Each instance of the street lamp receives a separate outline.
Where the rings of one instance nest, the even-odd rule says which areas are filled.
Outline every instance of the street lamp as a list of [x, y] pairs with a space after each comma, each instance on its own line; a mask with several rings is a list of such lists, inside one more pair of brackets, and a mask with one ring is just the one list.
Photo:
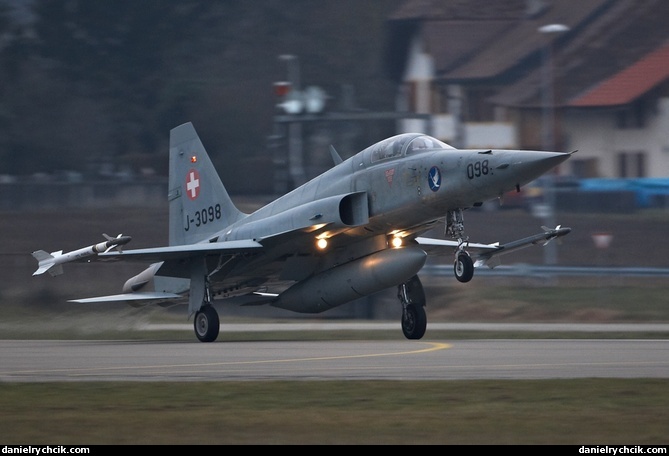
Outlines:
[[[300, 119], [296, 117], [295, 121], [288, 124], [288, 160], [289, 174], [293, 183], [293, 187], [297, 187], [307, 181], [303, 162], [302, 139], [302, 125]], [[300, 88], [300, 78], [301, 78], [299, 61], [297, 55], [287, 54], [278, 55], [279, 60], [287, 63], [288, 81], [290, 85], [287, 97], [283, 104], [283, 108], [287, 113], [296, 115], [302, 111], [303, 105]]]
[[[555, 103], [553, 81], [552, 40], [549, 40], [544, 47], [544, 55], [542, 83], [543, 88], [542, 93], [543, 118], [542, 127], [542, 134], [543, 146], [545, 150], [553, 151], [555, 146], [554, 135], [554, 107]], [[563, 24], [549, 24], [538, 28], [539, 32], [546, 35], [550, 35], [562, 33], [568, 31], [569, 27]]]
[[[554, 136], [555, 128], [555, 116], [554, 109], [555, 103], [553, 73], [552, 42], [551, 35], [567, 32], [570, 28], [563, 24], [554, 23], [545, 25], [538, 28], [538, 32], [550, 37], [544, 48], [544, 56], [542, 76], [542, 144], [543, 150], [554, 151], [555, 147], [555, 140]], [[544, 189], [546, 200], [546, 215], [545, 219], [548, 227], [552, 228], [556, 226], [555, 213], [556, 208], [554, 176], [550, 175]], [[544, 250], [544, 260], [546, 264], [557, 264], [557, 248], [555, 243], [549, 243]]]
[[297, 56], [292, 54], [283, 54], [278, 56], [279, 60], [286, 62], [287, 66], [288, 76], [288, 81], [293, 85], [293, 90], [298, 91], [300, 90], [300, 77], [301, 79], [299, 61]]

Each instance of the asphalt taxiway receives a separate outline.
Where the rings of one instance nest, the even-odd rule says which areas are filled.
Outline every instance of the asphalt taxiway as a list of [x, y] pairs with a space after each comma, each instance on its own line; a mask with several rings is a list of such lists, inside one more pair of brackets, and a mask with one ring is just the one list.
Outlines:
[[595, 378], [669, 378], [669, 340], [659, 339], [614, 340], [610, 339], [529, 339], [431, 340], [427, 338], [419, 341], [402, 340], [250, 341], [220, 341], [204, 344], [197, 341], [75, 340], [0, 340], [0, 382], [91, 381], [219, 381], [270, 380], [421, 380]]

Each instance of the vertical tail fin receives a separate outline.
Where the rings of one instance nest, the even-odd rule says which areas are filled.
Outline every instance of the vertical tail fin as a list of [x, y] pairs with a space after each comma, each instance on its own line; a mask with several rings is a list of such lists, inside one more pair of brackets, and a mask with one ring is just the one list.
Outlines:
[[233, 203], [191, 122], [172, 128], [170, 135], [168, 201], [169, 199], [169, 245], [178, 245], [194, 243], [204, 240], [245, 216]]

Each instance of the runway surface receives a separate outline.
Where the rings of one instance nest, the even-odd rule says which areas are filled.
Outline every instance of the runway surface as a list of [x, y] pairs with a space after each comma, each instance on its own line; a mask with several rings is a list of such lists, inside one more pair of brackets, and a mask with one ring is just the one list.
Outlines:
[[245, 380], [445, 380], [468, 379], [530, 379], [603, 377], [612, 378], [669, 378], [669, 340], [594, 340], [590, 339], [530, 340], [488, 339], [484, 340], [358, 341], [223, 341], [211, 343], [187, 342], [56, 340], [0, 340], [0, 382], [92, 381], [216, 381]]

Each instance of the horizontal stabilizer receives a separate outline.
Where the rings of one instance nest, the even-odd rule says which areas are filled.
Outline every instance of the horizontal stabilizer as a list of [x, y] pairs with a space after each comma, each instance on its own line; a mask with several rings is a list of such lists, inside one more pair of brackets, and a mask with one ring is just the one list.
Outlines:
[[141, 293], [128, 293], [80, 299], [70, 300], [67, 302], [86, 303], [122, 302], [133, 301], [160, 301], [183, 298], [181, 295], [172, 293], [160, 292], [143, 292]]

